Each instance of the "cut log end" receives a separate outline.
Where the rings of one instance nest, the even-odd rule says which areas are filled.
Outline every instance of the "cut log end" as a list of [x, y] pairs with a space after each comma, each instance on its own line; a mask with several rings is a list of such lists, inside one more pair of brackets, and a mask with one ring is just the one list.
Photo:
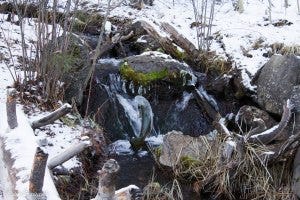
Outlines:
[[109, 159], [104, 165], [102, 169], [102, 171], [105, 171], [107, 173], [116, 173], [118, 172], [120, 167], [117, 162], [117, 161], [113, 159]]
[[99, 183], [97, 197], [96, 195], [95, 200], [112, 199], [112, 200], [115, 199], [116, 196], [115, 191], [115, 184], [117, 172], [119, 171], [120, 167], [116, 160], [112, 159], [109, 159], [104, 165], [101, 170], [98, 171], [99, 177]]
[[10, 129], [13, 129], [17, 127], [18, 125], [16, 111], [16, 97], [17, 91], [13, 88], [11, 88], [7, 90], [7, 97], [6, 106], [7, 118], [7, 122], [9, 126]]

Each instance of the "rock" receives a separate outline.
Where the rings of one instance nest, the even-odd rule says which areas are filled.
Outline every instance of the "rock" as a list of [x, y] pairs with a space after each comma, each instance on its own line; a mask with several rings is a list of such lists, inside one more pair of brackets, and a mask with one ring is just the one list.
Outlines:
[[[123, 59], [118, 60], [114, 59], [99, 59], [93, 79], [89, 109], [89, 114], [95, 114], [94, 120], [101, 125], [106, 130], [108, 138], [113, 141], [120, 139], [131, 139], [135, 136], [134, 131], [124, 111], [124, 107], [118, 98], [119, 95], [128, 100], [129, 103], [133, 103], [133, 99], [138, 95], [142, 96], [150, 102], [154, 116], [153, 122], [154, 124], [154, 131], [151, 132], [163, 134], [175, 129], [190, 135], [197, 136], [210, 132], [212, 128], [204, 110], [197, 103], [190, 89], [194, 86], [184, 86], [184, 84], [191, 84], [197, 82], [193, 78], [192, 70], [189, 74], [189, 67], [185, 64], [172, 59], [165, 54], [154, 52], [150, 52], [139, 56], [133, 56]], [[119, 70], [125, 59], [127, 61], [128, 65], [137, 72], [146, 74], [156, 71], [168, 69], [172, 73], [184, 75], [173, 80], [167, 77], [162, 80], [153, 82], [146, 86], [134, 85], [132, 81], [121, 78]]]
[[129, 82], [133, 82], [136, 87], [139, 88], [139, 86], [150, 86], [150, 93], [155, 93], [159, 99], [170, 99], [170, 97], [177, 97], [182, 94], [183, 90], [187, 87], [195, 85], [197, 79], [188, 65], [171, 58], [170, 56], [159, 52], [153, 51], [155, 52], [146, 52], [140, 55], [128, 57], [124, 60], [126, 61], [121, 67], [121, 73], [124, 78]]
[[175, 167], [179, 162], [182, 157], [190, 157], [190, 158], [198, 160], [205, 159], [205, 156], [210, 147], [207, 146], [207, 141], [211, 142], [215, 139], [216, 135], [212, 134], [209, 134], [205, 136], [196, 137], [192, 137], [187, 135], [183, 135], [183, 133], [178, 131], [173, 130], [165, 135], [163, 139], [162, 153], [159, 159], [159, 162], [163, 165], [171, 167]]
[[164, 69], [166, 69], [170, 71], [171, 72], [178, 73], [182, 70], [188, 71], [192, 72], [188, 65], [171, 58], [169, 55], [160, 52], [154, 51], [150, 51], [144, 53], [140, 55], [128, 57], [126, 60], [131, 67], [135, 70], [140, 72], [147, 73], [155, 71], [160, 71]]
[[277, 122], [265, 111], [253, 106], [246, 105], [241, 107], [237, 114], [235, 119], [236, 123], [240, 126], [245, 133], [251, 132], [250, 135], [255, 134], [262, 132], [267, 129], [272, 127], [272, 126], [276, 125]]
[[[143, 35], [138, 38], [137, 39], [137, 40], [133, 42], [133, 41], [126, 42], [124, 43], [124, 47], [128, 46], [127, 47], [131, 52], [135, 52], [136, 54], [137, 55], [150, 50], [151, 51], [155, 51], [159, 49], [160, 48], [160, 44], [154, 39], [151, 36], [147, 35]], [[143, 31], [142, 27], [141, 28]], [[129, 52], [128, 53], [130, 56]], [[136, 23], [138, 23], [137, 21]]]
[[277, 115], [281, 115], [283, 111], [282, 107], [285, 101], [290, 98], [294, 87], [300, 84], [300, 59], [295, 56], [291, 55], [282, 56], [280, 55], [273, 55], [270, 59], [263, 67], [253, 81], [253, 83], [257, 85], [257, 101], [260, 106], [269, 112]]

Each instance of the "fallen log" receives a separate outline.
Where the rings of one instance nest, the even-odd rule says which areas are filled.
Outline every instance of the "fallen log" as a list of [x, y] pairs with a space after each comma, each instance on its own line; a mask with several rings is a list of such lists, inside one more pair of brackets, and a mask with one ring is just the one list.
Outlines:
[[175, 28], [168, 23], [164, 22], [161, 25], [162, 28], [169, 34], [170, 34], [170, 38], [172, 39], [174, 43], [184, 50], [187, 54], [193, 56], [191, 57], [196, 58], [199, 56], [200, 52], [195, 46], [193, 43], [192, 43], [175, 29]]
[[31, 122], [31, 125], [32, 129], [36, 129], [41, 127], [52, 123], [56, 120], [67, 114], [71, 112], [72, 108], [71, 105], [67, 104], [64, 104], [64, 105], [55, 111], [44, 117], [35, 121]]
[[48, 167], [50, 170], [54, 168], [59, 165], [60, 165], [73, 157], [81, 152], [88, 147], [92, 145], [91, 144], [89, 140], [90, 139], [84, 138], [79, 143], [74, 145], [67, 149], [65, 151], [58, 155], [52, 158], [48, 163]]
[[172, 39], [171, 41], [168, 37], [164, 37], [159, 34], [155, 29], [155, 28], [145, 21], [142, 21], [142, 20], [138, 22], [140, 22], [141, 26], [147, 33], [149, 35], [155, 39], [161, 46], [164, 51], [169, 54], [174, 58], [179, 58], [179, 51], [176, 45], [174, 45]]
[[193, 89], [193, 94], [197, 102], [200, 107], [204, 108], [207, 114], [211, 119], [212, 121], [216, 121], [216, 122], [220, 120], [221, 118], [221, 116], [219, 112], [217, 107], [213, 106], [213, 103], [210, 102], [200, 90], [195, 89], [194, 91]]

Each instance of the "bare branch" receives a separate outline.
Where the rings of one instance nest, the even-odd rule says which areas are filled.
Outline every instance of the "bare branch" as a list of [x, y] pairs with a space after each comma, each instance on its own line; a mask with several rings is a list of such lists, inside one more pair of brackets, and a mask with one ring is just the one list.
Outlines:
[[286, 103], [283, 107], [283, 112], [281, 120], [278, 125], [276, 125], [269, 129], [259, 134], [253, 135], [248, 139], [248, 142], [253, 143], [258, 143], [267, 144], [280, 137], [283, 131], [287, 125], [291, 117], [291, 112], [294, 106], [290, 101], [289, 98]]

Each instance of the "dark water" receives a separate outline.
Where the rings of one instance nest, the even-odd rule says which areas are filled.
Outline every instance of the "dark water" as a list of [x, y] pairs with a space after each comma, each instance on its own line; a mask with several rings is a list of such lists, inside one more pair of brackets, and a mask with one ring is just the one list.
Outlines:
[[[137, 186], [142, 189], [149, 183], [152, 181], [159, 182], [162, 187], [167, 185], [171, 186], [174, 177], [170, 169], [159, 169], [155, 164], [155, 162], [150, 155], [140, 157], [137, 155], [130, 155], [132, 156], [124, 155], [118, 155], [111, 157], [117, 160], [120, 166], [120, 170], [118, 175], [117, 180], [116, 188], [119, 189], [127, 186], [133, 184]], [[184, 200], [193, 200], [200, 199], [200, 195], [192, 190], [192, 186], [181, 182], [181, 187], [182, 193]]]

